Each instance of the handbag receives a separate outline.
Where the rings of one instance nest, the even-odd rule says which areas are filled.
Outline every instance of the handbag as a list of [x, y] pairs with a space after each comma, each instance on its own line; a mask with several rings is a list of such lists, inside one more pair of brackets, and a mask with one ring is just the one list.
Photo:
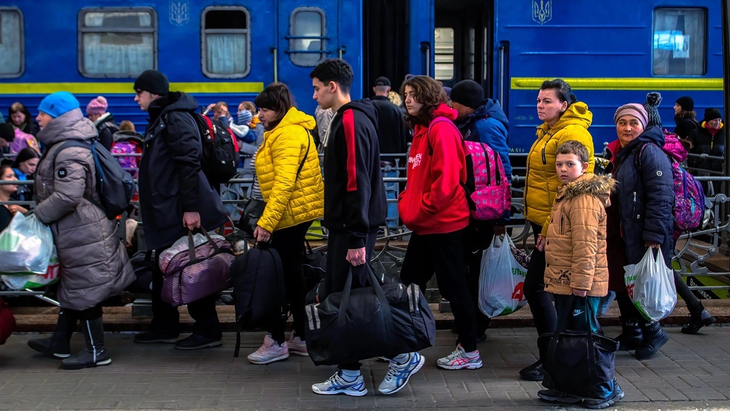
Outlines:
[[[585, 314], [588, 330], [567, 330], [568, 322], [573, 310], [565, 310], [554, 333], [545, 333], [538, 338], [538, 345], [543, 365], [543, 369], [546, 375], [543, 384], [546, 388], [553, 389], [572, 396], [584, 398], [602, 398], [613, 391], [615, 354], [619, 345], [618, 341], [591, 331], [589, 311], [591, 305], [590, 300], [586, 300]], [[571, 295], [573, 303], [576, 297]]]
[[160, 255], [160, 269], [163, 273], [162, 300], [175, 307], [193, 302], [214, 294], [231, 287], [230, 267], [234, 258], [230, 242], [219, 236], [212, 238], [205, 230], [201, 230], [206, 240], [196, 246], [196, 242], [190, 230], [187, 236], [187, 248], [181, 248], [180, 244], [185, 238], [180, 239], [173, 245], [174, 255], [170, 256], [170, 251], [167, 250]]
[[415, 284], [390, 283], [381, 286], [368, 265], [367, 280], [370, 286], [352, 289], [353, 273], [350, 269], [343, 292], [330, 293], [320, 304], [310, 304], [305, 307], [307, 318], [306, 342], [309, 355], [315, 365], [325, 364], [330, 365], [355, 362], [367, 358], [382, 356], [391, 358], [401, 353], [418, 351], [435, 344], [435, 322], [427, 301], [419, 287]]
[[[266, 205], [265, 201], [256, 199], [250, 197], [243, 200], [242, 205], [244, 207], [239, 220], [238, 227], [252, 237], [257, 225], [258, 221], [263, 214]], [[296, 182], [307, 158], [311, 144], [311, 136], [308, 135], [308, 144], [306, 153], [299, 166], [294, 181]]]
[[0, 298], [0, 345], [4, 344], [16, 328], [16, 321], [6, 302]]

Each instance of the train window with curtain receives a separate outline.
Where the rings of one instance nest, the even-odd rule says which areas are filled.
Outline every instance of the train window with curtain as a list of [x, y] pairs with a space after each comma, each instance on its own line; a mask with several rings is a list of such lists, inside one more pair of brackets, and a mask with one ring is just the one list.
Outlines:
[[656, 8], [654, 12], [653, 45], [653, 75], [663, 75], [694, 76], [706, 74], [707, 48], [707, 10], [703, 8]]
[[24, 71], [24, 40], [23, 21], [21, 13], [17, 8], [0, 8], [0, 77], [6, 78], [13, 77], [19, 77]]
[[434, 61], [435, 65], [434, 76], [435, 80], [452, 80], [454, 77], [454, 29], [447, 27], [441, 27], [439, 28], [435, 28], [434, 39], [435, 37], [434, 50]]
[[78, 28], [79, 36], [79, 71], [86, 77], [107, 77], [134, 78], [147, 69], [155, 69], [157, 65], [157, 21], [155, 11], [150, 8], [115, 8], [83, 9], [79, 14]]
[[293, 10], [290, 16], [290, 25], [289, 48], [287, 51], [293, 64], [300, 66], [315, 66], [325, 60], [327, 55], [326, 46], [326, 19], [323, 10], [315, 7], [300, 7]]
[[248, 11], [244, 8], [239, 6], [220, 6], [204, 8], [202, 21], [201, 64], [204, 75], [211, 78], [238, 78], [245, 77], [250, 72], [250, 19]]

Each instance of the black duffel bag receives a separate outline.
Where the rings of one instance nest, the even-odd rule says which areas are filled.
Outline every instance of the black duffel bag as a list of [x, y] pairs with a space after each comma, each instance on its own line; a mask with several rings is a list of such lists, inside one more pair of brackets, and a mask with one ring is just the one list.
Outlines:
[[320, 304], [310, 304], [305, 307], [307, 318], [306, 342], [310, 358], [317, 365], [330, 365], [356, 362], [363, 359], [381, 356], [391, 358], [401, 353], [418, 351], [433, 345], [435, 341], [435, 321], [424, 295], [416, 284], [406, 285], [399, 283], [381, 285], [367, 265], [369, 286], [352, 289], [353, 274], [351, 269], [343, 291], [331, 293]]
[[[614, 369], [615, 353], [618, 349], [618, 342], [606, 336], [592, 332], [590, 328], [590, 320], [588, 312], [591, 306], [588, 299], [584, 308], [588, 330], [566, 330], [572, 310], [565, 310], [563, 317], [559, 319], [559, 325], [554, 333], [545, 333], [538, 338], [538, 345], [543, 365], [543, 369], [546, 375], [543, 384], [546, 388], [553, 389], [572, 396], [584, 398], [604, 398], [613, 391], [614, 383]], [[570, 296], [575, 300], [576, 296]]]

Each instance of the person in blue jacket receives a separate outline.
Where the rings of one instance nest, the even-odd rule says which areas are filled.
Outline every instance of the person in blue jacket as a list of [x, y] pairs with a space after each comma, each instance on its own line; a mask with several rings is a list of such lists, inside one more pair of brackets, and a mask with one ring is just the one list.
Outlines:
[[649, 125], [647, 112], [641, 104], [625, 104], [617, 109], [614, 117], [619, 143], [609, 143], [609, 150], [612, 154], [613, 176], [618, 181], [617, 190], [611, 196], [611, 206], [608, 210], [608, 225], [612, 227], [607, 231], [607, 251], [609, 263], [609, 281], [617, 292], [617, 300], [622, 318], [635, 320], [641, 328], [642, 341], [635, 347], [635, 357], [641, 361], [655, 354], [669, 339], [657, 321], [646, 321], [629, 299], [623, 283], [624, 265], [637, 264], [642, 259], [648, 248], [661, 249], [666, 265], [670, 268], [674, 245], [673, 233], [674, 229], [674, 184], [670, 160], [662, 150], [665, 140], [661, 126]]
[[[508, 179], [511, 179], [512, 168], [509, 157], [508, 134], [508, 120], [499, 102], [485, 97], [483, 87], [473, 80], [464, 80], [459, 82], [450, 90], [450, 106], [459, 113], [455, 123], [466, 141], [478, 141], [486, 144], [500, 156]], [[467, 280], [471, 291], [477, 317], [477, 342], [484, 341], [491, 320], [478, 309], [478, 288], [483, 250], [489, 247], [494, 235], [500, 235], [505, 233], [505, 226], [509, 219], [503, 219], [486, 222], [471, 221], [465, 239], [465, 256], [468, 269]]]

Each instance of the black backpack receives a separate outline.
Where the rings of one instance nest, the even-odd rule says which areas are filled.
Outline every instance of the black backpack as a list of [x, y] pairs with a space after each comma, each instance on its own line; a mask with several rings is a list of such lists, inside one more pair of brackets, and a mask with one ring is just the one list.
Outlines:
[[236, 257], [231, 265], [230, 272], [233, 284], [233, 296], [235, 308], [237, 327], [237, 336], [234, 357], [238, 357], [240, 346], [240, 331], [244, 328], [253, 328], [260, 325], [266, 320], [272, 317], [272, 313], [281, 312], [285, 301], [285, 288], [283, 268], [278, 252], [272, 248], [252, 248], [243, 254]]
[[237, 173], [238, 155], [236, 148], [235, 138], [229, 128], [225, 127], [220, 121], [197, 113], [191, 113], [201, 138], [202, 148], [201, 168], [208, 179], [212, 184], [217, 185], [226, 183]]
[[96, 170], [96, 187], [100, 200], [100, 204], [91, 198], [84, 197], [103, 210], [109, 219], [115, 219], [130, 207], [131, 200], [136, 191], [136, 186], [133, 177], [121, 167], [116, 158], [100, 143], [94, 140], [90, 142], [75, 140], [70, 140], [62, 143], [52, 158], [55, 170], [55, 160], [59, 153], [68, 147], [80, 147], [90, 150], [93, 158]]

